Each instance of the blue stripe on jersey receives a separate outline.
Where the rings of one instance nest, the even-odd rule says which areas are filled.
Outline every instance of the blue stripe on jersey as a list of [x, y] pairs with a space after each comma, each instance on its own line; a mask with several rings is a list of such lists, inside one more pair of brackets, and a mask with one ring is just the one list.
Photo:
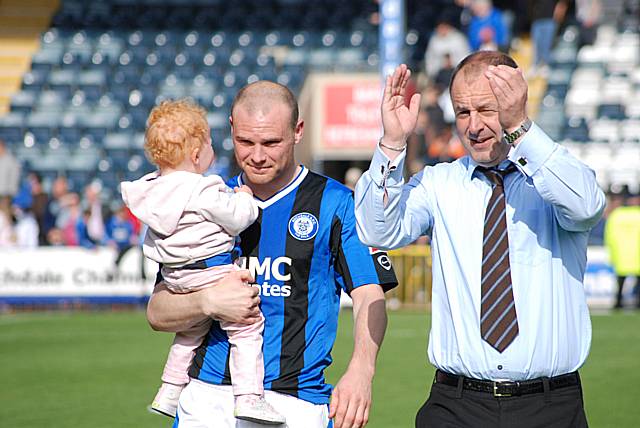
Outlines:
[[[361, 243], [357, 234], [353, 196], [349, 194], [349, 197], [344, 198], [341, 207], [336, 207], [341, 225], [340, 250], [338, 257], [341, 262], [336, 264], [343, 272], [338, 272], [342, 277], [342, 281], [348, 281], [342, 288], [350, 294], [351, 290], [360, 286], [373, 283], [377, 284], [381, 283], [378, 273], [369, 249]], [[343, 186], [334, 181], [330, 181], [333, 187]]]
[[[265, 388], [270, 389], [272, 381], [280, 376], [280, 361], [282, 345], [281, 341], [284, 322], [284, 297], [280, 296], [276, 297], [263, 285], [261, 292], [261, 309], [265, 317], [265, 323], [263, 347], [265, 362]], [[271, 262], [265, 264], [269, 270], [275, 260], [285, 254], [286, 239], [281, 238], [287, 234], [287, 222], [282, 219], [289, 219], [295, 198], [295, 190], [273, 205], [263, 210], [259, 248], [259, 258], [261, 262], [268, 260]], [[256, 284], [267, 284], [270, 288], [275, 284], [280, 286], [284, 285], [283, 281], [275, 278], [271, 271], [261, 275], [256, 275]], [[280, 276], [286, 273], [278, 267]]]
[[330, 353], [336, 338], [340, 293], [333, 280], [335, 273], [331, 243], [332, 227], [337, 208], [343, 201], [343, 197], [337, 197], [331, 181], [328, 180], [323, 190], [321, 207], [318, 222], [320, 226], [315, 239], [313, 256], [310, 268], [308, 298], [308, 318], [305, 333], [305, 338], [307, 345], [304, 355], [305, 366], [299, 376], [299, 398], [313, 402], [318, 402], [318, 398], [331, 396], [331, 386], [325, 383], [324, 368], [329, 366], [332, 361]]

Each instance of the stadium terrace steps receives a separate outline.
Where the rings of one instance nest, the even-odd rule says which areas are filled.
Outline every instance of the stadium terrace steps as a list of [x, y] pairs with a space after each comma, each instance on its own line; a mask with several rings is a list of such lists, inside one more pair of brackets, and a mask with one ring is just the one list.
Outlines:
[[20, 89], [23, 74], [29, 70], [32, 56], [39, 49], [39, 35], [48, 27], [54, 13], [58, 8], [59, 4], [58, 0], [3, 0], [0, 4], [0, 44], [1, 48], [0, 53], [0, 115], [8, 113], [10, 104], [11, 96]]

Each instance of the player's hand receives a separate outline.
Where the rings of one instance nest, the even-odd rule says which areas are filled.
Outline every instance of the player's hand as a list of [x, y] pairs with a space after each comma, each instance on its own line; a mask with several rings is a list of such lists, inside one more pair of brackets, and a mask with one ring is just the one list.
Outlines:
[[409, 104], [409, 108], [406, 107], [405, 100], [406, 87], [411, 76], [411, 72], [404, 63], [397, 67], [392, 75], [386, 77], [384, 93], [381, 108], [382, 120], [384, 131], [382, 140], [384, 144], [394, 147], [403, 147], [407, 138], [414, 130], [417, 121], [420, 103], [420, 94], [414, 94], [411, 99]]
[[333, 419], [334, 424], [334, 428], [361, 428], [367, 425], [371, 403], [371, 394], [372, 376], [362, 370], [358, 370], [350, 367], [337, 384], [333, 391], [330, 404], [329, 417]]
[[484, 73], [487, 78], [498, 103], [499, 113], [499, 120], [502, 128], [508, 132], [513, 132], [526, 120], [526, 108], [528, 87], [521, 68], [515, 69], [505, 65], [493, 66], [489, 65]]
[[260, 312], [259, 307], [260, 299], [258, 293], [258, 289], [248, 284], [254, 280], [248, 270], [240, 270], [232, 272], [221, 280], [220, 283], [213, 287], [206, 288], [200, 291], [201, 297], [202, 312], [209, 317], [214, 319], [237, 323], [250, 324], [257, 322], [260, 318]]
[[235, 193], [241, 193], [239, 192], [245, 193], [249, 193], [247, 194], [253, 195], [253, 193], [251, 189], [246, 185], [242, 185], [238, 187], [233, 188]]

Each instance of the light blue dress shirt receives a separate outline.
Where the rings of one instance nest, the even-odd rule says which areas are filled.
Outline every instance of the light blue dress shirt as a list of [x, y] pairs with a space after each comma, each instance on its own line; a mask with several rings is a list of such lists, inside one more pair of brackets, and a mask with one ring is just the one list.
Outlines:
[[[378, 146], [369, 169], [358, 182], [355, 193], [358, 232], [364, 244], [388, 249], [406, 246], [425, 233], [431, 236], [433, 285], [432, 298], [432, 323], [428, 349], [429, 359], [434, 366], [447, 372], [479, 379], [498, 380], [522, 380], [564, 374], [577, 370], [585, 362], [591, 344], [591, 325], [583, 287], [588, 233], [601, 217], [605, 204], [605, 195], [597, 185], [594, 172], [549, 138], [536, 124], [531, 128], [507, 157], [520, 170], [505, 177], [506, 211], [513, 289], [520, 334], [502, 354], [480, 338], [481, 265], [484, 213], [493, 189], [488, 179], [476, 169], [477, 164], [467, 156], [453, 162], [427, 167], [405, 184], [402, 175], [405, 152], [391, 162]], [[388, 199], [386, 207], [382, 201], [386, 191]]]

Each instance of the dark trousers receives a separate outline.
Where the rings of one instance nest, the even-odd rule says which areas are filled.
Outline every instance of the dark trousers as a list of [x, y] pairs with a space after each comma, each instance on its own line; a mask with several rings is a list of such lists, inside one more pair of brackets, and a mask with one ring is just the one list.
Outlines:
[[[617, 291], [615, 308], [623, 308], [622, 299], [622, 293], [624, 284], [627, 276], [617, 276], [618, 291]], [[640, 287], [640, 276], [635, 276], [635, 286], [636, 288]], [[636, 304], [639, 309], [640, 307], [640, 292], [638, 293]]]
[[510, 397], [494, 397], [490, 393], [462, 390], [462, 383], [457, 387], [433, 383], [429, 398], [416, 414], [415, 428], [567, 428], [588, 427], [583, 405], [582, 389], [580, 385], [567, 387], [540, 393]]

